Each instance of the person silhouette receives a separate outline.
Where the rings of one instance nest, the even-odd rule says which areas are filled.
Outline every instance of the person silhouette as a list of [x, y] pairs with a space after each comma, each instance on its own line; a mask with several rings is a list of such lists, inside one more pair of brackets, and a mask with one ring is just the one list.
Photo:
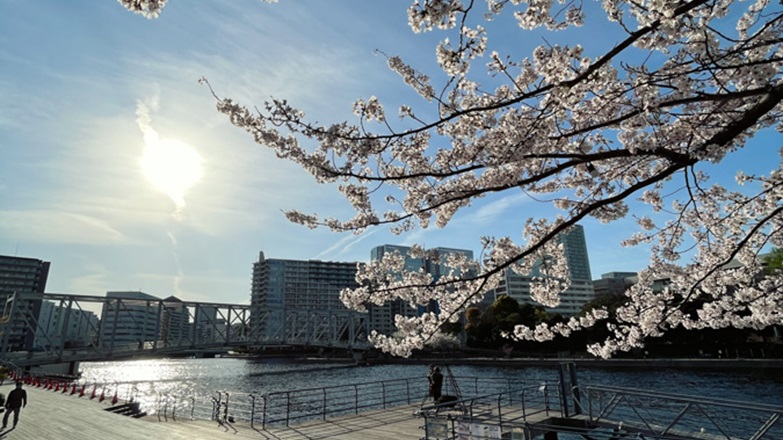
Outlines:
[[9, 416], [13, 412], [14, 416], [13, 421], [13, 427], [15, 427], [19, 420], [19, 415], [22, 407], [26, 407], [27, 401], [27, 394], [23, 388], [23, 382], [16, 382], [16, 388], [10, 392], [5, 402], [6, 412], [3, 418], [2, 429], [6, 428]]
[[429, 393], [433, 398], [436, 403], [440, 398], [442, 393], [443, 377], [439, 367], [435, 367], [431, 369], [431, 372], [428, 377], [429, 383]]

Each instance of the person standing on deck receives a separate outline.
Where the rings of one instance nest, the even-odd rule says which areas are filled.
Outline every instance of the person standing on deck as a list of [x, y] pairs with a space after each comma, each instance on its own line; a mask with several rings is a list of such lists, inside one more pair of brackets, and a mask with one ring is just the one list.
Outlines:
[[430, 394], [436, 403], [440, 398], [442, 393], [443, 377], [439, 367], [433, 367], [428, 377]]
[[3, 420], [2, 429], [6, 428], [9, 416], [12, 412], [14, 413], [13, 426], [14, 428], [17, 424], [19, 419], [19, 414], [22, 407], [26, 407], [27, 401], [27, 396], [26, 391], [22, 389], [23, 383], [21, 382], [16, 382], [16, 388], [10, 392], [6, 401], [5, 406], [7, 410]]

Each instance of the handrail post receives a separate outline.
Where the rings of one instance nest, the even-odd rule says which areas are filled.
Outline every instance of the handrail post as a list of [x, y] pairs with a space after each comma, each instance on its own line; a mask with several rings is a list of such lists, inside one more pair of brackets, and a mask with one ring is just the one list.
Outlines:
[[267, 406], [268, 394], [265, 394], [262, 396], [263, 400], [263, 408], [262, 425], [262, 429], [265, 429], [267, 418]]
[[592, 393], [588, 390], [586, 394], [586, 397], [588, 401], [588, 420], [592, 421], [593, 419], [593, 404]]
[[502, 428], [502, 406], [501, 402], [503, 397], [503, 393], [502, 393], [498, 395], [497, 400], [498, 421], [498, 423]]
[[322, 420], [326, 420], [327, 406], [327, 396], [326, 387], [321, 390], [323, 391], [322, 408]]
[[290, 392], [286, 392], [286, 427], [290, 426], [289, 425], [290, 409], [291, 406], [290, 401]]
[[522, 414], [523, 420], [526, 420], [527, 414], [526, 416], [526, 412], [525, 395], [526, 389], [523, 388], [520, 393], [521, 399]]
[[255, 407], [255, 397], [252, 393], [248, 396], [251, 398], [251, 408], [250, 425], [251, 429], [254, 428]]
[[226, 397], [224, 409], [223, 420], [224, 424], [228, 419], [229, 403], [229, 393], [227, 392], [225, 392]]
[[158, 393], [157, 406], [156, 410], [157, 414], [158, 421], [160, 422], [161, 398], [161, 393]]
[[177, 401], [176, 397], [172, 398], [174, 399], [172, 413], [172, 418], [175, 422], [176, 421], [176, 417]]
[[573, 400], [574, 410], [574, 415], [578, 415], [582, 414], [580, 390], [577, 377], [576, 370], [576, 364], [571, 362], [566, 364], [568, 369], [571, 388], [571, 396]]
[[190, 419], [193, 420], [194, 420], [195, 401], [195, 397], [191, 397], [191, 406]]

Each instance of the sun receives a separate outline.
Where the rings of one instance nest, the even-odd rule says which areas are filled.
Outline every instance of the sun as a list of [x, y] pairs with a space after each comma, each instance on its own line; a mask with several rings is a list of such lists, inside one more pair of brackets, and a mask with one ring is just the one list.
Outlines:
[[140, 163], [143, 175], [157, 189], [171, 198], [178, 210], [185, 207], [185, 193], [202, 178], [202, 158], [193, 147], [181, 141], [173, 139], [161, 139], [156, 136], [145, 137], [145, 148]]

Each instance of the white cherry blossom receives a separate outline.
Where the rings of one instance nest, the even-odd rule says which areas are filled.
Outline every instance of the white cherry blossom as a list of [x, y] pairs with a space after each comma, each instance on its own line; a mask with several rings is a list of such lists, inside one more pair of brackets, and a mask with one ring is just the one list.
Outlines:
[[[719, 186], [705, 171], [705, 164], [734, 165], [733, 156], [760, 132], [783, 131], [783, 12], [776, 2], [716, 0], [602, 0], [600, 18], [577, 3], [546, 0], [487, 0], [485, 9], [475, 0], [414, 0], [407, 13], [412, 32], [441, 32], [443, 36], [433, 53], [441, 71], [421, 71], [396, 56], [387, 56], [388, 65], [421, 99], [397, 107], [402, 121], [390, 121], [377, 97], [359, 97], [354, 104], [356, 120], [326, 125], [308, 121], [301, 110], [279, 98], [257, 107], [218, 97], [218, 110], [281, 158], [298, 164], [322, 184], [335, 182], [357, 213], [352, 219], [333, 219], [296, 211], [285, 213], [292, 222], [340, 231], [389, 226], [395, 234], [432, 226], [447, 228], [453, 217], [484, 195], [519, 191], [560, 211], [556, 218], [539, 218], [532, 209], [516, 237], [482, 237], [483, 252], [478, 263], [449, 258], [451, 273], [436, 280], [424, 272], [405, 272], [401, 256], [391, 254], [358, 270], [359, 287], [341, 292], [343, 303], [356, 310], [398, 299], [418, 306], [437, 300], [441, 313], [397, 318], [395, 335], [371, 334], [371, 341], [387, 352], [405, 357], [426, 344], [444, 322], [454, 322], [487, 291], [495, 287], [506, 269], [525, 275], [539, 270], [533, 281], [533, 299], [554, 306], [568, 283], [568, 268], [554, 238], [588, 216], [610, 224], [633, 214], [640, 229], [624, 241], [625, 246], [651, 245], [650, 265], [639, 272], [639, 282], [627, 291], [628, 303], [617, 311], [617, 323], [610, 326], [611, 337], [588, 348], [593, 354], [603, 357], [642, 346], [646, 338], [658, 336], [673, 328], [763, 327], [783, 323], [783, 277], [778, 273], [763, 277], [758, 255], [767, 246], [783, 247], [783, 178], [777, 144], [760, 147], [757, 153], [773, 170], [764, 176], [735, 169], [737, 188]], [[517, 38], [529, 38], [528, 29], [560, 30], [607, 17], [616, 40], [608, 43], [588, 38], [568, 44], [543, 44], [530, 53], [504, 53], [494, 40], [489, 21], [508, 13], [519, 26]], [[516, 329], [511, 337], [543, 341], [590, 327], [606, 317], [606, 310], [596, 310], [562, 324]], [[120, 0], [126, 8], [152, 17], [160, 13], [165, 0]], [[657, 280], [666, 278], [671, 283], [664, 289], [653, 288]]]

